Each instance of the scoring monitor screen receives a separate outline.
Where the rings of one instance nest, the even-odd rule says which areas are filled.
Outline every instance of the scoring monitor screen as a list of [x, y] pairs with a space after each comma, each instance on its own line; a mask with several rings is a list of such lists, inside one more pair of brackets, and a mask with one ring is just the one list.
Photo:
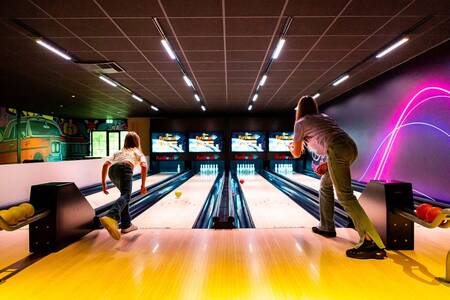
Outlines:
[[232, 152], [264, 152], [266, 147], [265, 142], [265, 136], [264, 132], [233, 132], [232, 135]]
[[152, 133], [152, 151], [155, 153], [180, 153], [185, 152], [186, 145], [185, 136], [183, 133], [167, 132], [165, 133]]
[[293, 132], [273, 132], [269, 133], [269, 151], [272, 152], [288, 152], [289, 150], [288, 146], [293, 140], [294, 136]]
[[189, 152], [213, 152], [217, 153], [222, 151], [222, 136], [216, 132], [205, 132], [201, 133], [189, 133]]

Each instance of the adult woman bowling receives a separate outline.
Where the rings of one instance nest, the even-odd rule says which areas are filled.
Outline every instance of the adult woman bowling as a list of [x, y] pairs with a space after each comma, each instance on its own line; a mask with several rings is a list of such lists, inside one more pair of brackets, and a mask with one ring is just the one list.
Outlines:
[[348, 257], [363, 259], [382, 259], [386, 256], [385, 247], [378, 233], [354, 195], [352, 189], [350, 167], [357, 157], [357, 146], [345, 131], [341, 129], [331, 117], [319, 113], [317, 104], [311, 96], [304, 96], [298, 101], [294, 131], [294, 141], [290, 146], [290, 150], [293, 156], [299, 158], [303, 151], [304, 142], [308, 149], [319, 155], [327, 155], [327, 163], [319, 166], [316, 172], [321, 175], [320, 196], [320, 224], [312, 229], [314, 233], [327, 237], [336, 237], [334, 218], [334, 197], [333, 188], [335, 189], [339, 201], [351, 218], [360, 237], [359, 243], [353, 248], [346, 251]]

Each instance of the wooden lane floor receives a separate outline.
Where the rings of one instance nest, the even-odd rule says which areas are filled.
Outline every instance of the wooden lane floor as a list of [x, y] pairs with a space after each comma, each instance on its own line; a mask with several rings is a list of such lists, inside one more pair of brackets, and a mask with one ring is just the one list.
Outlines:
[[318, 220], [316, 219], [297, 204], [281, 191], [265, 179], [260, 175], [250, 175], [239, 177], [245, 180], [241, 187], [245, 197], [254, 223], [256, 228], [280, 228], [293, 227], [314, 226], [318, 224]]
[[[285, 176], [295, 182], [299, 183], [299, 184], [307, 186], [316, 190], [319, 191], [320, 187], [320, 179], [315, 178], [304, 174], [299, 173], [295, 173], [293, 174], [289, 174]], [[354, 191], [354, 195], [358, 198], [360, 197], [361, 193], [356, 191]], [[335, 198], [337, 201], [337, 196], [336, 191], [334, 191]]]
[[[443, 276], [445, 255], [450, 245], [450, 236], [443, 230], [433, 230], [417, 227], [416, 251], [389, 251], [389, 258], [382, 261], [349, 259], [344, 256], [344, 252], [358, 237], [352, 229], [338, 229], [338, 238], [328, 239], [313, 234], [309, 228], [221, 230], [171, 230], [151, 229], [134, 232], [117, 242], [110, 239], [105, 231], [94, 231], [78, 242], [57, 253], [51, 254], [11, 278], [0, 286], [0, 299], [131, 299], [340, 299], [344, 300], [361, 299], [443, 299], [449, 296], [450, 288], [436, 280], [435, 276]], [[8, 252], [16, 252], [18, 245], [14, 244], [9, 248], [1, 247]], [[2, 233], [2, 244], [11, 239]]]
[[[133, 220], [134, 224], [141, 228], [170, 228], [187, 229], [192, 228], [198, 215], [199, 214], [210, 191], [216, 177], [214, 176], [194, 175], [194, 176], [160, 200], [154, 205]], [[175, 195], [175, 191], [181, 191], [182, 194], [178, 199]]]

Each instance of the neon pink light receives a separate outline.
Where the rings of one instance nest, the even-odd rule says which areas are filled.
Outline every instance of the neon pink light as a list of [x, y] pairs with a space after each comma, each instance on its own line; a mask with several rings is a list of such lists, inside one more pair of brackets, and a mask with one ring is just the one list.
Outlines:
[[[365, 170], [363, 174], [359, 179], [358, 181], [363, 181], [364, 178], [369, 170], [379, 151], [389, 137], [394, 133], [395, 129], [394, 129], [387, 135], [384, 138], [378, 147], [373, 155], [369, 164]], [[418, 125], [423, 126], [430, 127], [442, 133], [448, 137], [450, 137], [450, 134], [448, 133], [444, 130], [432, 124], [424, 122], [410, 122], [412, 123], [407, 123], [402, 125], [397, 129], [398, 131], [403, 128], [406, 127], [414, 125]], [[450, 96], [447, 97], [450, 98]]]
[[[386, 164], [388, 160], [394, 143], [397, 137], [399, 130], [403, 124], [406, 120], [406, 119], [414, 109], [421, 104], [416, 105], [412, 110], [409, 110], [410, 107], [417, 98], [422, 94], [428, 91], [440, 91], [446, 93], [450, 95], [450, 91], [439, 87], [428, 87], [421, 90], [412, 97], [402, 111], [401, 115], [398, 119], [390, 137], [387, 145], [384, 151], [380, 162], [378, 166], [375, 174], [374, 179], [379, 180], [382, 176], [385, 169]], [[420, 102], [423, 103], [424, 101]]]

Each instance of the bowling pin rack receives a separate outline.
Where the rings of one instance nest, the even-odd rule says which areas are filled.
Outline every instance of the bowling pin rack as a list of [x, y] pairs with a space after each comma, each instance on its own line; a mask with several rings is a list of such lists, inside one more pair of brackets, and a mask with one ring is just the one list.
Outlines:
[[1, 216], [0, 219], [0, 230], [3, 229], [7, 231], [13, 231], [23, 227], [36, 221], [47, 217], [50, 213], [49, 209], [41, 212], [37, 213], [31, 217], [19, 222], [18, 223], [13, 225], [9, 225]]

